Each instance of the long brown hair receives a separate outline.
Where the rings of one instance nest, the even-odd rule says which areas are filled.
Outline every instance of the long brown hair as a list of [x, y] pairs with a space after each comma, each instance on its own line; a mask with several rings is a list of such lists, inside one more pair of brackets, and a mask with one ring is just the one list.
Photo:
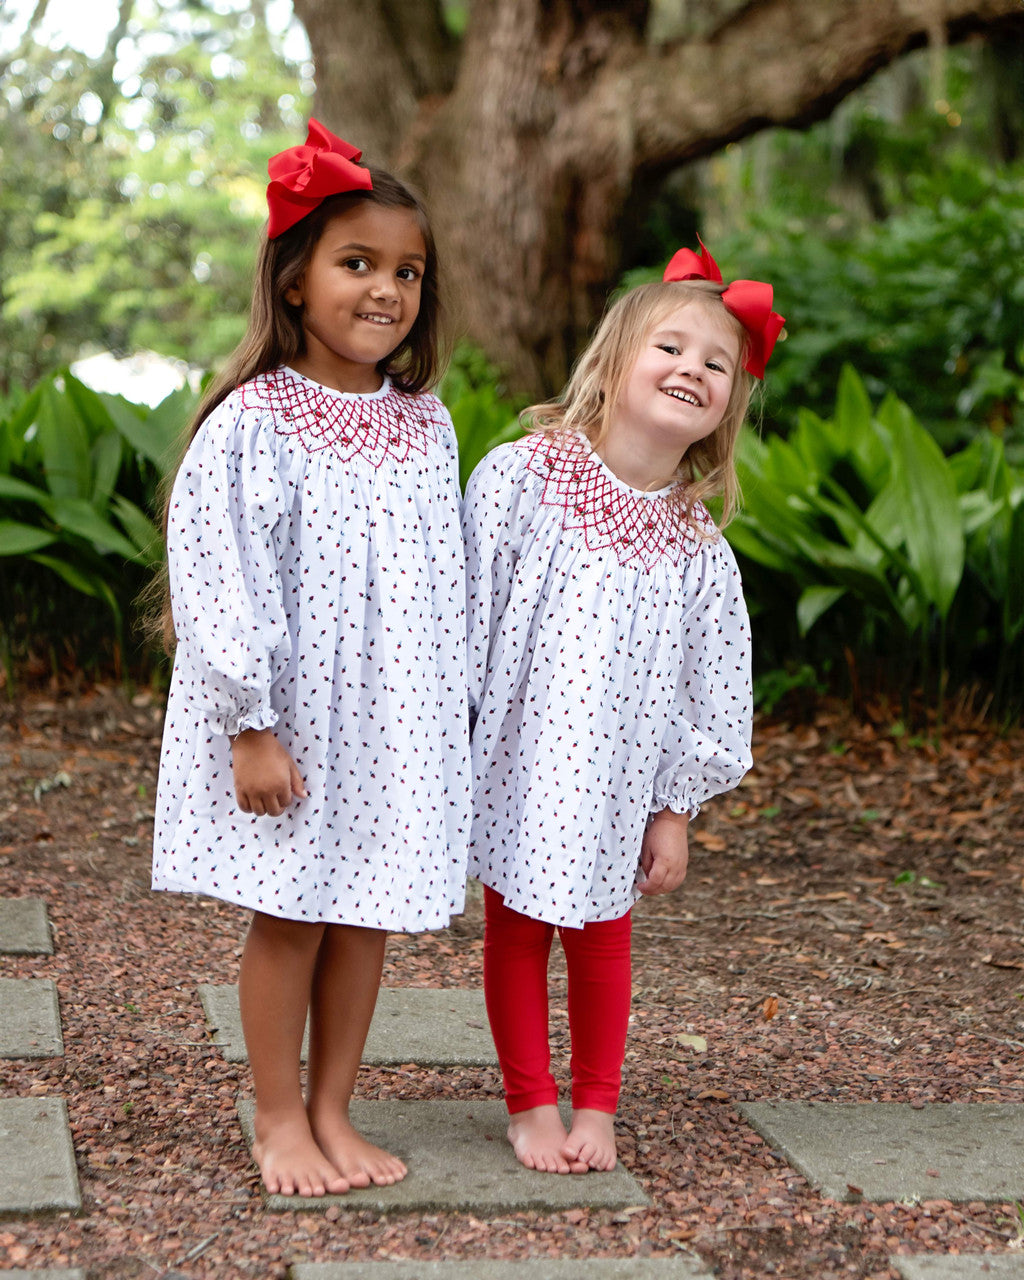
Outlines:
[[[565, 389], [557, 399], [525, 408], [520, 418], [532, 429], [548, 432], [572, 431], [584, 434], [593, 448], [598, 450], [609, 429], [613, 413], [648, 335], [674, 311], [684, 305], [699, 305], [712, 320], [737, 333], [741, 366], [748, 338], [741, 324], [719, 301], [725, 285], [700, 280], [681, 282], [656, 282], [632, 289], [609, 307], [592, 340], [575, 365]], [[722, 494], [722, 526], [735, 512], [740, 497], [734, 459], [737, 439], [747, 413], [754, 383], [753, 376], [738, 366], [722, 422], [709, 436], [690, 444], [676, 472], [681, 518], [691, 523], [694, 504], [716, 494]]]
[[[209, 385], [182, 440], [179, 458], [162, 485], [163, 528], [166, 536], [173, 481], [190, 443], [204, 421], [237, 387], [260, 374], [288, 364], [305, 353], [305, 335], [301, 321], [301, 308], [286, 301], [285, 292], [300, 281], [329, 220], [360, 202], [391, 209], [408, 209], [414, 214], [425, 245], [426, 260], [421, 280], [419, 313], [404, 340], [376, 367], [400, 392], [417, 393], [435, 385], [443, 372], [449, 351], [442, 324], [443, 310], [436, 243], [425, 206], [418, 193], [389, 172], [369, 166], [373, 189], [342, 193], [328, 198], [288, 230], [271, 240], [264, 234], [257, 259], [248, 327], [244, 338]], [[143, 596], [145, 631], [171, 652], [175, 647], [168, 572], [166, 563]]]

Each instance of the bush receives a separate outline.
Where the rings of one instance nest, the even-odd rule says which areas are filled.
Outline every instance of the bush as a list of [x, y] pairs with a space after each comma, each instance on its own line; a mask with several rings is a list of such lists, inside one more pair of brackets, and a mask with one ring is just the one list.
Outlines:
[[1021, 673], [1024, 668], [1024, 475], [1008, 465], [1000, 439], [988, 432], [948, 459], [904, 403], [890, 393], [874, 412], [860, 377], [848, 366], [843, 369], [833, 417], [827, 421], [804, 409], [788, 438], [743, 436], [738, 462], [745, 507], [728, 528], [728, 539], [740, 557], [755, 625], [755, 640], [761, 669], [810, 666], [826, 671], [839, 653], [845, 655], [854, 688], [925, 689], [940, 708], [948, 683], [984, 682], [1001, 710], [1019, 710], [1024, 694]]
[[873, 396], [891, 390], [914, 407], [917, 417], [946, 450], [964, 445], [980, 427], [1004, 437], [1012, 460], [1024, 464], [1024, 279], [1018, 266], [1024, 258], [1024, 208], [1021, 169], [994, 172], [965, 161], [934, 178], [916, 177], [908, 181], [909, 206], [882, 222], [834, 231], [767, 211], [753, 217], [748, 235], [722, 243], [720, 257], [725, 273], [772, 281], [778, 307], [787, 317], [787, 339], [775, 349], [768, 384], [767, 420], [784, 432], [793, 426], [799, 405], [827, 413], [844, 363], [855, 366]]
[[[182, 425], [192, 413], [193, 397], [189, 392], [174, 393], [153, 410], [130, 404], [120, 397], [95, 393], [65, 370], [43, 381], [0, 421], [0, 614], [4, 665], [10, 681], [13, 666], [43, 650], [53, 668], [65, 663], [87, 668], [111, 664], [121, 670], [127, 656], [142, 657], [144, 647], [132, 628], [136, 597], [164, 556], [162, 535], [154, 520], [159, 482], [176, 455]], [[82, 608], [82, 596], [96, 602], [97, 608]]]

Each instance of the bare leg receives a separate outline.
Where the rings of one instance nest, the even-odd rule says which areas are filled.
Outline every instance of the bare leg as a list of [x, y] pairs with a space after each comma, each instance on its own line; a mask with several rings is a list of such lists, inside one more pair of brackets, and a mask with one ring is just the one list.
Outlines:
[[243, 1030], [252, 1071], [256, 1098], [254, 1155], [267, 1191], [287, 1195], [317, 1196], [347, 1192], [350, 1184], [318, 1147], [311, 1130], [302, 1095], [300, 1073], [301, 1044], [316, 959], [325, 927], [320, 924], [290, 921], [255, 912], [247, 938], [239, 973], [239, 1000]]
[[328, 925], [319, 952], [313, 980], [309, 1072], [308, 1112], [311, 1129], [321, 1149], [352, 1186], [390, 1185], [406, 1177], [406, 1167], [400, 1159], [365, 1140], [353, 1127], [348, 1116], [350, 1104], [380, 984], [387, 932], [347, 925]]

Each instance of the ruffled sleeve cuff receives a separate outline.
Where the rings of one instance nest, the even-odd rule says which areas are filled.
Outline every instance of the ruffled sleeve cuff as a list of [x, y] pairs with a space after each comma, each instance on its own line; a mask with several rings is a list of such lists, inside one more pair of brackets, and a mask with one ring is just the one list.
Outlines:
[[208, 722], [213, 732], [233, 737], [244, 730], [252, 729], [259, 730], [273, 728], [278, 720], [278, 713], [269, 705], [264, 704], [223, 713], [213, 712], [208, 714]]
[[688, 814], [692, 821], [700, 812], [700, 804], [695, 800], [682, 797], [682, 798], [656, 792], [652, 797], [651, 806], [651, 813], [654, 814], [668, 809], [677, 814], [681, 815]]

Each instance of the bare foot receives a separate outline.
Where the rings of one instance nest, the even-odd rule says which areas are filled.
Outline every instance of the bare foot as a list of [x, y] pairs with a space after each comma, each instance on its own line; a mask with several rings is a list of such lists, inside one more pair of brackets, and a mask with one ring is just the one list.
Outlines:
[[563, 1151], [567, 1141], [567, 1135], [556, 1105], [548, 1104], [517, 1112], [511, 1116], [507, 1135], [517, 1158], [525, 1167], [536, 1170], [563, 1174], [586, 1172], [587, 1165], [578, 1160], [569, 1160]]
[[591, 1109], [583, 1108], [573, 1111], [573, 1122], [566, 1141], [560, 1151], [566, 1160], [582, 1163], [586, 1167], [599, 1171], [610, 1171], [614, 1169], [617, 1161], [616, 1142], [614, 1130], [614, 1118], [612, 1114]]
[[371, 1184], [382, 1186], [392, 1185], [404, 1179], [408, 1168], [399, 1158], [367, 1141], [353, 1127], [346, 1116], [335, 1113], [329, 1117], [313, 1119], [311, 1123], [319, 1145], [353, 1188], [367, 1187]]
[[257, 1113], [254, 1120], [255, 1136], [252, 1153], [268, 1193], [309, 1197], [321, 1197], [327, 1194], [343, 1194], [349, 1190], [351, 1184], [326, 1157], [315, 1141], [304, 1112], [296, 1119], [270, 1119]]

